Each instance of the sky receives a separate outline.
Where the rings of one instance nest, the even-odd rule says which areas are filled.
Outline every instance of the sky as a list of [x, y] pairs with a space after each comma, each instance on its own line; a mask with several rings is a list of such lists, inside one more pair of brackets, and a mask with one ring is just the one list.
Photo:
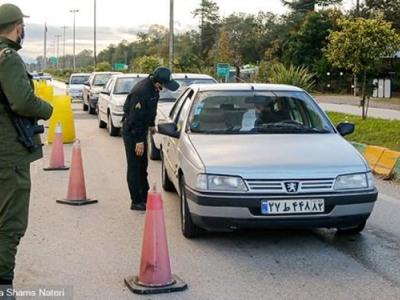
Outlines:
[[[52, 55], [56, 54], [56, 35], [63, 34], [62, 26], [68, 26], [66, 34], [66, 54], [72, 53], [72, 31], [73, 17], [69, 10], [74, 9], [80, 9], [76, 16], [76, 24], [77, 52], [86, 48], [92, 49], [93, 29], [93, 8], [94, 0], [0, 0], [0, 4], [7, 3], [18, 5], [29, 18], [25, 20], [27, 35], [22, 54], [25, 57], [35, 58], [43, 53], [43, 25], [46, 21], [48, 28], [48, 52]], [[145, 31], [150, 24], [159, 24], [168, 27], [169, 21], [169, 0], [97, 0], [97, 25], [99, 29], [98, 44], [99, 51], [111, 43], [118, 43], [123, 39], [134, 40], [136, 32]], [[260, 11], [267, 11], [279, 14], [286, 13], [286, 8], [281, 4], [281, 0], [215, 0], [219, 6], [221, 15], [226, 16], [235, 12], [256, 13]], [[190, 13], [199, 6], [201, 0], [175, 0], [175, 24], [177, 32], [197, 27], [198, 22]], [[346, 7], [356, 0], [344, 0]], [[62, 45], [62, 37], [59, 44]]]

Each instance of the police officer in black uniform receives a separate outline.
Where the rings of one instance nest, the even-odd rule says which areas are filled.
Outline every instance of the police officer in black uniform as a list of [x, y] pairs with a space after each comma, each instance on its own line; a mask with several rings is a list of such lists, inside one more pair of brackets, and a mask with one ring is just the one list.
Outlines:
[[179, 87], [179, 84], [171, 78], [171, 71], [167, 68], [163, 67], [159, 67], [148, 77], [137, 83], [128, 96], [124, 105], [123, 137], [126, 153], [128, 167], [127, 168], [127, 179], [132, 203], [130, 209], [142, 211], [146, 209], [147, 194], [149, 189], [147, 167], [148, 167], [147, 146], [147, 137], [149, 130], [153, 135], [155, 132], [155, 120], [157, 112], [157, 106], [160, 91], [164, 88], [175, 92]]

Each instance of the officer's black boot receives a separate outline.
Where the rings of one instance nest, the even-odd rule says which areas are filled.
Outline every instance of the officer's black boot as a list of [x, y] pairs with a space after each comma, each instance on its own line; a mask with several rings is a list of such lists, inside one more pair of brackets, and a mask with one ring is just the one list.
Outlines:
[[0, 299], [3, 300], [15, 300], [15, 298], [13, 295], [13, 282], [12, 280], [8, 280], [0, 279]]
[[132, 202], [131, 206], [131, 210], [144, 211], [146, 210], [146, 208], [144, 204], [142, 203], [136, 203]]

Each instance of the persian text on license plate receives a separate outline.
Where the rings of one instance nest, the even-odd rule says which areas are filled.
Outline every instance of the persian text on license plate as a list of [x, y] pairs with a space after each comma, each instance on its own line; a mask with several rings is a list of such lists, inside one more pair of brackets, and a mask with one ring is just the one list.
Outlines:
[[262, 201], [261, 206], [261, 210], [262, 214], [267, 215], [290, 214], [294, 214], [313, 213], [317, 214], [320, 213], [324, 213], [325, 207], [324, 199], [300, 199], [298, 200], [268, 200]]

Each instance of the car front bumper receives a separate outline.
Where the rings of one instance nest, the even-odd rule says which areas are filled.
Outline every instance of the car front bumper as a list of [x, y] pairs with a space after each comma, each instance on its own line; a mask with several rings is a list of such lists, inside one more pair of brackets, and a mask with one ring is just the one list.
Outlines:
[[112, 120], [114, 127], [118, 128], [122, 128], [122, 121], [124, 114], [123, 112], [112, 112], [111, 115]]
[[[366, 192], [323, 194], [306, 194], [293, 196], [287, 195], [223, 195], [215, 193], [201, 193], [187, 188], [186, 192], [188, 204], [194, 223], [200, 227], [212, 231], [227, 231], [242, 228], [320, 228], [324, 227], [328, 228], [345, 227], [355, 226], [367, 220], [372, 211], [378, 195], [377, 189]], [[320, 214], [266, 215], [261, 214], [261, 202], [265, 200], [300, 200], [303, 199], [325, 199], [325, 212]]]

